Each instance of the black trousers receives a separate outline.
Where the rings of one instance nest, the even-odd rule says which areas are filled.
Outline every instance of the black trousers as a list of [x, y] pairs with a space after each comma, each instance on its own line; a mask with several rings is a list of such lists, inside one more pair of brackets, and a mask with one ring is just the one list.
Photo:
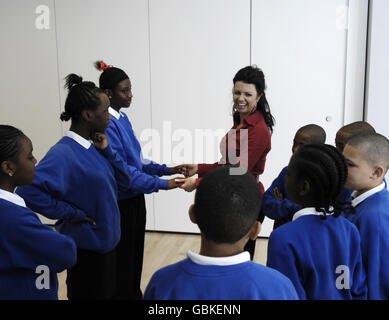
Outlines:
[[121, 217], [121, 238], [116, 248], [116, 284], [117, 290], [115, 298], [122, 300], [138, 300], [142, 299], [142, 292], [140, 286], [143, 263], [146, 217], [146, 208], [144, 195], [140, 194], [132, 198], [118, 201]]
[[[256, 240], [253, 240], [249, 239], [244, 248], [244, 250], [249, 252], [250, 254], [250, 259], [253, 260], [254, 258], [255, 248]], [[257, 219], [257, 221], [258, 221], [262, 224], [264, 220], [265, 216], [262, 210], [262, 208]]]
[[77, 249], [77, 262], [73, 267], [67, 270], [67, 277], [66, 281], [68, 293], [67, 294], [69, 300], [104, 300], [113, 299], [116, 291], [116, 254], [115, 249], [107, 253], [103, 254], [87, 250]]

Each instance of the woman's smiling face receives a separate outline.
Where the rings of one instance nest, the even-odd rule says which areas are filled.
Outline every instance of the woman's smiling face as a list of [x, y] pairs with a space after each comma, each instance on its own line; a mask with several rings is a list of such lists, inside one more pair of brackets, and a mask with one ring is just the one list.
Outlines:
[[249, 84], [241, 81], [237, 81], [234, 86], [233, 91], [233, 97], [234, 107], [238, 111], [240, 115], [246, 115], [250, 114], [256, 110], [256, 107], [260, 97], [257, 92], [256, 88], [254, 84]]

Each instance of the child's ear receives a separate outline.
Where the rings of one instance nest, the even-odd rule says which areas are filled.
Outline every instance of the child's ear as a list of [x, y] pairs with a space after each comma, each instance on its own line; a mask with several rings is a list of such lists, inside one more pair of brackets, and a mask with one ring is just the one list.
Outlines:
[[258, 221], [256, 221], [250, 230], [248, 236], [249, 234], [249, 239], [254, 240], [256, 240], [261, 230], [261, 223]]
[[104, 92], [108, 97], [110, 99], [111, 99], [113, 94], [112, 95], [112, 90], [110, 89], [105, 89]]
[[309, 194], [310, 190], [310, 185], [309, 181], [305, 180], [304, 180], [300, 186], [299, 195], [302, 196], [307, 196]]
[[376, 165], [373, 169], [372, 173], [372, 177], [375, 179], [379, 179], [379, 178], [383, 177], [385, 170], [382, 165]]
[[196, 218], [195, 217], [194, 208], [194, 204], [192, 204], [189, 208], [188, 212], [189, 214], [190, 219], [192, 223], [197, 224]]
[[89, 110], [83, 110], [81, 113], [82, 117], [85, 121], [90, 122], [93, 120], [93, 115], [91, 111]]
[[1, 164], [1, 172], [8, 176], [13, 176], [15, 172], [16, 168], [13, 162], [9, 161], [3, 161]]

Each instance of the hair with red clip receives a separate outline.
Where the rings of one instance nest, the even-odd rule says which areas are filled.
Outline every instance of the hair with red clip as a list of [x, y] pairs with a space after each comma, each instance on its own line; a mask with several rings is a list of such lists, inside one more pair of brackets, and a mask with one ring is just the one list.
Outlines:
[[99, 60], [101, 61], [97, 61], [95, 64], [96, 68], [100, 71], [104, 71], [108, 69], [109, 68], [113, 67], [112, 65], [108, 65], [103, 62], [105, 61]]
[[96, 69], [103, 72], [101, 73], [99, 80], [99, 85], [102, 90], [110, 89], [113, 90], [119, 82], [120, 82], [126, 79], [129, 79], [128, 75], [121, 69], [114, 67], [111, 65], [107, 65], [104, 61], [100, 60], [96, 61], [94, 65]]

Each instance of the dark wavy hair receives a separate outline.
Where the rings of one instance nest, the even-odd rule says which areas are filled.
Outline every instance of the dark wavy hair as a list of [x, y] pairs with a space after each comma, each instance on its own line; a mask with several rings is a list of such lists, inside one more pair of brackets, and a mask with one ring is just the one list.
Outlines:
[[[258, 95], [262, 95], [257, 105], [257, 111], [261, 112], [264, 118], [265, 122], [269, 128], [270, 132], [273, 133], [273, 127], [275, 124], [275, 120], [271, 113], [270, 108], [268, 102], [266, 98], [265, 91], [266, 87], [264, 74], [262, 70], [254, 65], [252, 66], [248, 66], [243, 68], [238, 71], [233, 79], [234, 86], [236, 82], [241, 81], [248, 84], [254, 84]], [[239, 113], [233, 109], [233, 116], [235, 121], [239, 121]]]

